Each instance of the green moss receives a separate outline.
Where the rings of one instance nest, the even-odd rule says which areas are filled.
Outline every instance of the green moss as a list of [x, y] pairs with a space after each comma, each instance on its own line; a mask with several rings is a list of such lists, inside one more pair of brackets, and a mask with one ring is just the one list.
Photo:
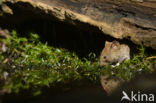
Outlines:
[[[2, 55], [1, 61], [5, 60], [3, 59], [5, 58], [9, 58], [9, 62], [8, 60], [7, 65], [9, 65], [9, 68], [8, 68], [3, 71], [7, 71], [9, 74], [8, 78], [9, 78], [4, 87], [4, 88], [8, 88], [11, 92], [19, 92], [20, 89], [30, 89], [35, 88], [33, 89], [39, 88], [43, 86], [49, 86], [58, 83], [64, 83], [76, 80], [80, 80], [85, 78], [92, 79], [90, 80], [96, 79], [97, 73], [98, 72], [97, 63], [95, 63], [91, 62], [86, 59], [81, 60], [78, 57], [75, 53], [70, 53], [69, 51], [59, 48], [54, 48], [47, 45], [47, 43], [44, 44], [39, 41], [39, 36], [36, 34], [30, 34], [30, 38], [28, 39], [24, 37], [17, 37], [17, 35], [15, 31], [12, 32], [12, 37], [5, 40], [5, 42], [8, 47], [8, 52]], [[95, 59], [95, 54], [90, 54], [90, 57], [92, 60]]]
[[109, 65], [101, 68], [99, 65], [98, 59], [94, 53], [90, 53], [88, 57], [88, 60], [87, 58], [79, 59], [79, 57], [74, 53], [72, 53], [64, 49], [51, 47], [46, 43], [44, 44], [39, 41], [39, 36], [36, 34], [30, 34], [30, 38], [20, 37], [18, 37], [15, 31], [11, 32], [12, 36], [11, 38], [8, 37], [5, 41], [8, 47], [8, 51], [5, 53], [1, 53], [0, 56], [0, 60], [1, 64], [7, 57], [8, 61], [7, 64], [6, 62], [7, 68], [2, 68], [1, 66], [0, 73], [2, 76], [3, 72], [8, 72], [8, 76], [6, 81], [3, 86], [3, 88], [7, 88], [10, 92], [14, 92], [18, 93], [21, 89], [29, 89], [35, 91], [34, 95], [40, 94], [41, 92], [41, 88], [45, 86], [49, 87], [58, 83], [68, 83], [72, 81], [76, 81], [84, 79], [92, 80], [90, 81], [94, 82], [99, 79], [99, 76], [103, 74], [112, 76], [113, 75], [119, 78], [124, 78], [122, 79], [128, 80], [133, 77], [134, 77], [137, 72], [147, 71], [150, 72], [154, 69], [151, 68], [151, 62], [146, 59], [146, 56], [144, 52], [144, 47], [139, 48], [140, 54], [135, 56], [133, 59], [125, 62], [121, 65], [117, 67], [113, 68]]
[[2, 0], [0, 0], [0, 6], [2, 4]]

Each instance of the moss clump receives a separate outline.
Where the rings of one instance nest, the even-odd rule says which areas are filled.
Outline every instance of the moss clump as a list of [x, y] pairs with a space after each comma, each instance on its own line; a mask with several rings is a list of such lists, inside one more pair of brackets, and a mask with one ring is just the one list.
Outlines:
[[[29, 39], [24, 37], [18, 37], [15, 31], [12, 32], [12, 37], [8, 38], [4, 41], [7, 45], [9, 50], [5, 53], [1, 53], [0, 56], [0, 61], [1, 63], [0, 74], [2, 78], [4, 76], [4, 72], [8, 74], [4, 84], [3, 83], [3, 88], [7, 88], [10, 92], [14, 92], [18, 93], [21, 89], [31, 89], [35, 90], [34, 94], [36, 95], [40, 93], [40, 88], [46, 86], [50, 86], [54, 85], [58, 83], [68, 83], [72, 81], [86, 79], [90, 79], [88, 80], [94, 81], [98, 80], [100, 75], [107, 75], [111, 76], [113, 75], [119, 78], [124, 78], [122, 79], [128, 80], [133, 77], [138, 72], [146, 71], [150, 72], [154, 69], [151, 68], [151, 62], [148, 60], [146, 58], [143, 47], [141, 47], [140, 52], [140, 54], [135, 56], [133, 59], [125, 62], [121, 65], [112, 69], [110, 65], [101, 68], [99, 65], [98, 59], [95, 54], [91, 53], [88, 59], [87, 58], [79, 59], [77, 55], [68, 51], [64, 49], [58, 48], [54, 48], [47, 45], [47, 43], [44, 44], [39, 41], [39, 36], [36, 34], [30, 34], [30, 38]], [[6, 67], [5, 67], [1, 65], [5, 65]], [[5, 60], [5, 64], [4, 63]]]
[[7, 59], [8, 60], [6, 64], [8, 68], [2, 69], [4, 68], [0, 69], [1, 74], [3, 74], [3, 72], [7, 72], [8, 74], [7, 80], [8, 80], [3, 87], [9, 89], [10, 92], [16, 92], [18, 93], [20, 89], [34, 89], [36, 90], [40, 88], [40, 87], [53, 85], [57, 83], [65, 83], [76, 80], [80, 80], [86, 78], [90, 79], [91, 80], [96, 80], [96, 79], [100, 72], [99, 73], [100, 68], [97, 68], [98, 66], [97, 60], [95, 64], [95, 55], [90, 53], [90, 57], [93, 61], [94, 58], [94, 62], [92, 62], [84, 58], [83, 60], [79, 59], [77, 55], [68, 51], [64, 49], [58, 48], [54, 48], [47, 45], [47, 43], [44, 44], [39, 41], [39, 36], [36, 34], [30, 34], [30, 38], [28, 39], [24, 37], [17, 37], [17, 35], [15, 31], [12, 32], [12, 37], [5, 40], [5, 44], [6, 43], [8, 47], [8, 51], [2, 55], [1, 56], [0, 61], [2, 62], [6, 60]]
[[0, 6], [2, 4], [2, 0], [0, 0]]

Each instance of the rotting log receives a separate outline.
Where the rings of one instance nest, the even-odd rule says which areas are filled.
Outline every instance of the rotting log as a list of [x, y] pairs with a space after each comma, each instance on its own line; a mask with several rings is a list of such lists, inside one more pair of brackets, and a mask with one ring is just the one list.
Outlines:
[[[85, 25], [87, 24], [88, 28], [91, 25], [103, 32], [104, 35], [109, 35], [115, 38], [120, 39], [124, 39], [131, 40], [133, 43], [138, 44], [142, 44], [146, 46], [151, 48], [156, 49], [156, 42], [155, 44], [156, 38], [156, 0], [3, 0], [4, 5], [5, 4], [9, 4], [8, 7], [12, 9], [12, 13], [17, 12], [9, 5], [18, 5], [19, 7], [20, 8], [33, 11], [34, 13], [38, 13], [38, 14], [42, 13], [42, 15], [45, 14], [55, 18], [60, 21], [62, 21], [73, 24], [76, 26]], [[23, 18], [21, 17], [21, 19], [25, 19]]]

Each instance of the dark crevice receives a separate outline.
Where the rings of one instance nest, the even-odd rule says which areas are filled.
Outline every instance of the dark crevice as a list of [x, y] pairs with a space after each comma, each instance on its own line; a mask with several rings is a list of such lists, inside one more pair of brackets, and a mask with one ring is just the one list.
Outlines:
[[118, 13], [123, 15], [125, 17], [129, 16], [133, 16], [137, 15], [133, 12], [126, 10], [119, 8], [121, 9], [116, 9]]
[[142, 29], [142, 30], [146, 30], [150, 31], [151, 30], [156, 31], [156, 29], [149, 27], [145, 27], [135, 24], [136, 27]]

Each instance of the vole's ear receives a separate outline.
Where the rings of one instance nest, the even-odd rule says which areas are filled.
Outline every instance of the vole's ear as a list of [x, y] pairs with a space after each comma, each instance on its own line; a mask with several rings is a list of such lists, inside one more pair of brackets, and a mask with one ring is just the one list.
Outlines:
[[115, 41], [113, 41], [111, 45], [111, 48], [116, 49], [120, 49], [120, 45], [119, 42]]
[[105, 42], [105, 46], [108, 45], [110, 45], [112, 43], [107, 41]]
[[115, 40], [111, 43], [119, 45], [119, 42]]

